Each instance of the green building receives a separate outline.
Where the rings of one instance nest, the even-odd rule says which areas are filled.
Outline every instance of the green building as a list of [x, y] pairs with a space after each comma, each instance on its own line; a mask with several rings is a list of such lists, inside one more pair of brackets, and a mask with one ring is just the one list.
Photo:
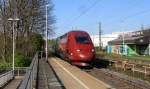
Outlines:
[[131, 56], [134, 55], [150, 55], [150, 29], [144, 29], [146, 30], [141, 30], [133, 32], [129, 32], [124, 34], [122, 34], [116, 39], [108, 42], [109, 46], [108, 44], [107, 52], [109, 53], [113, 53], [127, 55]]

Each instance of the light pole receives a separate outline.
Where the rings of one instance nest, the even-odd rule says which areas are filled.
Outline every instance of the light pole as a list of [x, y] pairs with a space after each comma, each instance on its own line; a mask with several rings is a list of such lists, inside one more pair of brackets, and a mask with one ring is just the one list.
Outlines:
[[[126, 55], [125, 51], [126, 53], [125, 42], [125, 34], [124, 29], [122, 29], [122, 44], [121, 42], [122, 46], [121, 53], [122, 55]], [[125, 21], [123, 20], [121, 20], [122, 26], [122, 28], [126, 28], [125, 27]]]
[[15, 66], [14, 62], [15, 58], [15, 34], [14, 21], [18, 21], [20, 19], [16, 18], [9, 18], [8, 21], [12, 21], [13, 23], [13, 61], [12, 68], [13, 66], [13, 71], [14, 73]]
[[102, 47], [101, 34], [102, 33], [101, 30], [101, 22], [99, 22], [99, 42], [100, 52], [102, 48]]
[[50, 4], [46, 5], [46, 51], [45, 49], [46, 53], [46, 61], [48, 61], [48, 35], [47, 22], [48, 22], [47, 19], [48, 15], [47, 17], [47, 9], [49, 5]]
[[123, 43], [122, 47], [123, 45], [122, 50], [122, 54], [124, 55], [125, 50], [125, 46], [124, 35], [125, 35], [123, 30]]

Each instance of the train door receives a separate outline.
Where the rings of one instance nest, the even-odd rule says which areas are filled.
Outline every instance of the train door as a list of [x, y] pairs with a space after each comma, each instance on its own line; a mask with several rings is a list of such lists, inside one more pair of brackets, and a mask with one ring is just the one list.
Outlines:
[[67, 36], [67, 44], [66, 51], [67, 59], [71, 64], [71, 62], [72, 56], [71, 58], [72, 55], [73, 45], [72, 41], [71, 36], [69, 33]]
[[67, 33], [67, 37], [66, 48], [66, 55], [68, 58], [69, 52], [70, 54], [69, 47], [69, 35]]

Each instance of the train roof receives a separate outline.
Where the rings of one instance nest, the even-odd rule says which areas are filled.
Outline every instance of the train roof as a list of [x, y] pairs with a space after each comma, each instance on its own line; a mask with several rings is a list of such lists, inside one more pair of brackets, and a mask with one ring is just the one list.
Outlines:
[[79, 30], [72, 30], [66, 33], [73, 32], [85, 32], [87, 31]]
[[58, 37], [59, 38], [60, 38], [68, 34], [73, 33], [79, 33], [77, 32], [88, 33], [86, 31], [80, 30], [72, 30], [70, 31], [69, 31], [66, 33]]
[[85, 31], [79, 30], [73, 30], [71, 31], [70, 31], [66, 33], [65, 34], [78, 33], [82, 33], [89, 34]]

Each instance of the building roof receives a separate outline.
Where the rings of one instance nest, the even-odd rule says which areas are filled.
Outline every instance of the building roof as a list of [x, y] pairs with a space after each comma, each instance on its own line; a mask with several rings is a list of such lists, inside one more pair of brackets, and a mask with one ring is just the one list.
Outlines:
[[133, 32], [131, 32], [124, 34], [121, 35], [116, 39], [108, 42], [108, 44], [123, 44], [123, 40], [125, 44], [149, 44], [150, 42], [150, 29], [145, 29], [147, 30], [141, 30]]

